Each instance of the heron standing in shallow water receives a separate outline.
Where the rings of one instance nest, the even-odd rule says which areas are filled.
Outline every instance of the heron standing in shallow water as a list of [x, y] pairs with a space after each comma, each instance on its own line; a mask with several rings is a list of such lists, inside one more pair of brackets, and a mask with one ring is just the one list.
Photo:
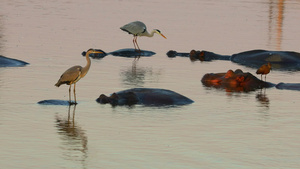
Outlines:
[[166, 37], [157, 29], [153, 29], [151, 33], [148, 32], [146, 26], [143, 22], [139, 21], [135, 21], [130, 23], [129, 23], [121, 27], [120, 29], [124, 31], [130, 33], [128, 34], [133, 34], [134, 38], [133, 39], [133, 43], [136, 50], [137, 50], [138, 47], [138, 52], [142, 52], [141, 51], [139, 47], [137, 42], [137, 38], [138, 36], [142, 36], [153, 37], [154, 35], [154, 33], [156, 33], [160, 35], [166, 39]]
[[268, 63], [261, 66], [256, 72], [256, 74], [261, 74], [261, 81], [262, 79], [262, 75], [265, 75], [265, 82], [266, 80], [266, 76], [270, 71], [272, 68], [270, 63], [268, 61]]
[[85, 67], [82, 67], [78, 65], [76, 66], [74, 66], [68, 69], [63, 73], [58, 81], [55, 85], [55, 86], [59, 87], [60, 85], [65, 84], [70, 85], [69, 90], [69, 103], [72, 104], [71, 99], [71, 85], [74, 84], [74, 97], [75, 101], [74, 104], [77, 104], [76, 100], [76, 96], [75, 92], [76, 82], [77, 82], [86, 75], [90, 67], [91, 63], [89, 56], [92, 53], [102, 53], [99, 51], [97, 51], [93, 49], [89, 49], [86, 53], [86, 57], [87, 63]]

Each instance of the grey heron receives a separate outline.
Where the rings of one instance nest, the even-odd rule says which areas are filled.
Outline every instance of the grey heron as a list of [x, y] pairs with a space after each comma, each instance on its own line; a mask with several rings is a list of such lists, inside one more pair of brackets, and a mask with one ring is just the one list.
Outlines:
[[60, 85], [65, 84], [70, 85], [69, 90], [69, 103], [72, 104], [71, 99], [71, 85], [74, 84], [74, 97], [75, 101], [74, 104], [77, 104], [76, 100], [76, 96], [75, 92], [76, 82], [77, 82], [87, 74], [91, 65], [91, 61], [89, 57], [89, 54], [94, 53], [102, 53], [99, 51], [97, 51], [93, 49], [89, 49], [86, 53], [86, 57], [87, 63], [85, 67], [82, 67], [78, 65], [76, 66], [74, 66], [68, 69], [63, 73], [58, 81], [55, 85], [55, 86], [59, 87]]
[[133, 39], [133, 43], [136, 50], [137, 50], [137, 47], [139, 52], [140, 52], [140, 49], [137, 42], [137, 38], [138, 36], [142, 36], [153, 37], [154, 35], [154, 33], [156, 33], [160, 35], [166, 39], [166, 37], [157, 29], [153, 29], [151, 33], [148, 32], [146, 26], [143, 22], [139, 21], [136, 21], [129, 23], [119, 28], [122, 30], [129, 33], [129, 34], [133, 34], [134, 38]]
[[262, 75], [265, 75], [265, 82], [266, 80], [266, 76], [270, 71], [272, 68], [271, 69], [271, 65], [268, 61], [268, 63], [261, 66], [256, 72], [256, 74], [261, 74], [261, 81], [262, 79]]

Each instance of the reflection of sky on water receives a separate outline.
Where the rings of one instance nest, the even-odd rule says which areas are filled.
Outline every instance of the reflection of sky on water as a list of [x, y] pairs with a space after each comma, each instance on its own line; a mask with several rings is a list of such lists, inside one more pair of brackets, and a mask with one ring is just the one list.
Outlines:
[[270, 0], [269, 3], [269, 13], [268, 32], [268, 45], [271, 46], [276, 46], [276, 50], [281, 50], [282, 36], [283, 30], [284, 12], [284, 1], [286, 0], [277, 0], [279, 1]]

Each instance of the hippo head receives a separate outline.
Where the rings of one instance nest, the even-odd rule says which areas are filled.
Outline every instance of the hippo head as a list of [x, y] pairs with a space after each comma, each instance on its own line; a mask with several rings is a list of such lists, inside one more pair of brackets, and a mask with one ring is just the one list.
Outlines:
[[97, 100], [96, 101], [102, 104], [106, 104], [109, 103], [113, 105], [119, 104], [118, 103], [118, 97], [116, 93], [114, 93], [109, 97], [105, 96], [107, 95], [101, 94]]
[[99, 97], [99, 99], [98, 97], [96, 101], [102, 104], [110, 103], [110, 101], [109, 97], [105, 96], [107, 95], [101, 94]]
[[102, 93], [96, 101], [99, 103], [104, 104], [106, 104], [108, 103], [114, 106], [119, 105], [128, 105], [130, 106], [138, 103], [139, 101], [138, 97], [137, 96], [134, 92], [123, 92], [121, 93], [114, 93], [110, 96], [109, 97], [103, 94]]

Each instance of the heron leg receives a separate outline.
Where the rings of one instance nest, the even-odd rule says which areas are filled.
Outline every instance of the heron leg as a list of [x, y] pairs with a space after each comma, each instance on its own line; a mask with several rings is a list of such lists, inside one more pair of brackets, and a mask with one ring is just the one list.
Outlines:
[[136, 43], [136, 37], [138, 36], [134, 36], [133, 41], [134, 47], [136, 51], [137, 51], [135, 43]]
[[69, 92], [69, 104], [71, 104], [71, 85], [70, 83]]
[[77, 104], [76, 99], [76, 95], [75, 91], [76, 83], [74, 83], [74, 93], [75, 105]]
[[137, 41], [137, 37], [136, 35], [135, 42], [138, 49], [138, 52], [141, 53], [141, 51], [138, 45]]
[[265, 82], [266, 80], [266, 74], [265, 76]]

